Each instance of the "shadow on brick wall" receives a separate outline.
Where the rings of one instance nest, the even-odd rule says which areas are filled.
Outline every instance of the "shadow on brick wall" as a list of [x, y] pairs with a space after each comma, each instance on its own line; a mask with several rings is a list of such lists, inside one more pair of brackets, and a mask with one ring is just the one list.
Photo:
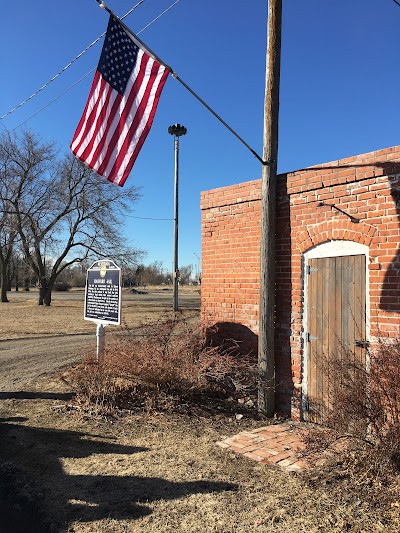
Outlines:
[[226, 350], [235, 355], [244, 355], [253, 357], [257, 359], [258, 336], [249, 328], [240, 323], [232, 322], [218, 322], [213, 325], [208, 327], [206, 331], [206, 341], [209, 346], [221, 347], [222, 349]]
[[[399, 248], [386, 271], [382, 287], [380, 298], [380, 308], [385, 311], [395, 313], [400, 313], [400, 248]], [[396, 208], [399, 226], [400, 226], [400, 179], [399, 179], [391, 184], [391, 194], [395, 204]]]
[[276, 305], [275, 328], [275, 366], [276, 410], [291, 417], [295, 391], [293, 380], [291, 344], [292, 310], [294, 308], [293, 293], [292, 257], [290, 251], [292, 247], [291, 209], [287, 186], [287, 175], [283, 174], [279, 183], [277, 209], [276, 246], [276, 292], [275, 299]]

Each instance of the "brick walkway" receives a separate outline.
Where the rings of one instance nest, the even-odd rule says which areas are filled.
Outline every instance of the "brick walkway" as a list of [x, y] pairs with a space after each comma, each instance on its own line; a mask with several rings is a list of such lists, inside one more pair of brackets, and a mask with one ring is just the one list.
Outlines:
[[295, 471], [307, 467], [306, 463], [300, 458], [299, 454], [304, 448], [304, 444], [301, 439], [301, 433], [306, 430], [299, 425], [293, 422], [286, 422], [263, 427], [250, 431], [244, 431], [234, 436], [218, 442], [217, 445], [221, 447], [240, 454], [250, 459], [263, 463], [277, 465], [289, 471]]

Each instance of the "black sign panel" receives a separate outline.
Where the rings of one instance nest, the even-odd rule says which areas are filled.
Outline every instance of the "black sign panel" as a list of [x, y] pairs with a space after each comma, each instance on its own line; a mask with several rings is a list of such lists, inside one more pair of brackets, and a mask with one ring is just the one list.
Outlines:
[[86, 283], [84, 319], [99, 322], [105, 324], [112, 324], [119, 325], [121, 322], [121, 269], [111, 260], [97, 261], [88, 269]]

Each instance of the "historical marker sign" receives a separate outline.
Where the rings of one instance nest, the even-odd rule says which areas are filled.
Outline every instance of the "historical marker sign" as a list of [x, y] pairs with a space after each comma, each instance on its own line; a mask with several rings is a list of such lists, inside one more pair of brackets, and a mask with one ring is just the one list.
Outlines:
[[108, 324], [121, 325], [121, 289], [122, 285], [121, 276], [121, 270], [112, 260], [106, 259], [104, 260], [96, 261], [87, 271], [85, 298], [84, 319], [94, 321], [101, 324]]

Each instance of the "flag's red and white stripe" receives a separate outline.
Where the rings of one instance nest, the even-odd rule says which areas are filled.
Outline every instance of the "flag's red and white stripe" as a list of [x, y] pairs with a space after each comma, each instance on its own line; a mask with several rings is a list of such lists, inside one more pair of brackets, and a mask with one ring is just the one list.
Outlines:
[[122, 95], [103, 79], [101, 74], [97, 69], [86, 106], [71, 143], [71, 149], [73, 154], [101, 176], [118, 185], [122, 186], [125, 182], [151, 127], [161, 92], [167, 78], [169, 71], [144, 50], [140, 48], [137, 57], [136, 63], [126, 87], [125, 91]]

